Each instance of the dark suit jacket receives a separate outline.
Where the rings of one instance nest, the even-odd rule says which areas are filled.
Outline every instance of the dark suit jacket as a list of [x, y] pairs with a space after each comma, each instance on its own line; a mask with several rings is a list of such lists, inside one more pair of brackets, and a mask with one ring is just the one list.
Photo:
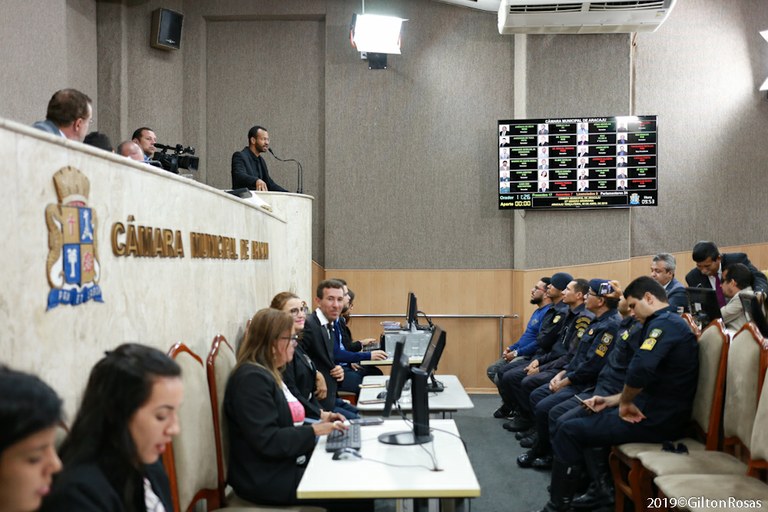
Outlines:
[[[732, 264], [739, 263], [745, 264], [750, 270], [754, 278], [753, 290], [763, 292], [768, 291], [768, 280], [765, 275], [753, 266], [745, 253], [722, 253], [721, 268], [723, 269]], [[698, 268], [693, 268], [686, 276], [686, 281], [689, 287], [693, 287], [712, 288], [708, 276], [704, 275]]]
[[668, 303], [677, 311], [679, 307], [683, 307], [685, 312], [689, 311], [689, 303], [687, 293], [684, 286], [675, 277], [665, 287], [668, 299]]
[[242, 151], [233, 153], [231, 164], [232, 188], [244, 188], [255, 189], [257, 180], [260, 179], [266, 183], [269, 191], [287, 192], [287, 190], [278, 185], [270, 178], [265, 161], [261, 156], [256, 157], [247, 146]]
[[224, 401], [224, 410], [228, 423], [230, 444], [228, 482], [239, 497], [256, 503], [267, 504], [291, 504], [296, 502], [296, 490], [304, 471], [305, 463], [314, 448], [315, 438], [313, 429], [310, 425], [294, 426], [289, 406], [281, 389], [267, 370], [253, 364], [243, 364], [232, 373], [227, 385]]
[[[51, 492], [44, 500], [40, 512], [63, 512], [67, 511], [90, 512], [102, 512], [106, 511], [123, 512], [135, 512], [126, 508], [121, 495], [112, 485], [105, 472], [96, 462], [65, 467], [61, 474], [56, 476]], [[163, 503], [167, 511], [173, 510], [168, 478], [160, 461], [154, 464], [145, 466], [147, 477], [151, 484], [153, 490]], [[145, 512], [143, 496], [143, 485], [137, 481], [137, 502], [140, 506], [136, 511]]]
[[334, 410], [337, 387], [337, 381], [330, 375], [330, 371], [336, 364], [334, 361], [334, 350], [326, 328], [322, 326], [316, 312], [314, 312], [306, 318], [302, 342], [303, 346], [308, 356], [312, 359], [318, 370], [324, 375], [328, 389], [328, 393], [325, 399], [319, 402], [323, 409], [329, 411]]
[[307, 417], [319, 419], [321, 411], [319, 402], [314, 393], [316, 384], [315, 377], [317, 371], [314, 364], [304, 350], [302, 345], [296, 347], [293, 360], [287, 364], [283, 374], [284, 381], [291, 392], [302, 404], [304, 407]]

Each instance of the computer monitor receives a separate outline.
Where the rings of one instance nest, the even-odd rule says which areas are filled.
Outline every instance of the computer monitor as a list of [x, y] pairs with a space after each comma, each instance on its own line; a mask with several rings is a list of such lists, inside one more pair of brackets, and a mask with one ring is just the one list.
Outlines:
[[691, 313], [703, 327], [707, 325], [714, 320], [722, 317], [715, 290], [707, 288], [689, 287], [686, 290], [688, 295]]
[[432, 334], [429, 344], [426, 350], [419, 368], [427, 373], [431, 381], [428, 385], [428, 392], [442, 392], [444, 389], [443, 385], [435, 379], [434, 374], [437, 368], [438, 363], [446, 345], [446, 333], [439, 325], [435, 325]]
[[407, 297], [406, 320], [406, 329], [410, 330], [410, 329], [414, 327], [418, 329], [418, 323], [417, 316], [418, 312], [417, 301], [415, 294], [413, 292], [409, 292]]
[[747, 321], [753, 323], [764, 337], [768, 337], [768, 323], [762, 306], [753, 293], [749, 292], [740, 292], [739, 295]]
[[387, 388], [384, 394], [385, 398], [385, 403], [383, 413], [383, 417], [389, 417], [393, 406], [400, 398], [404, 386], [410, 375], [409, 369], [410, 369], [408, 356], [404, 353], [405, 340], [401, 339], [396, 342], [394, 350], [392, 367], [390, 375], [386, 385]]
[[384, 413], [385, 417], [389, 415], [393, 404], [400, 396], [406, 380], [399, 375], [409, 374], [412, 381], [411, 389], [412, 403], [412, 430], [390, 432], [379, 435], [378, 440], [384, 444], [401, 445], [415, 445], [430, 442], [433, 438], [430, 432], [429, 421], [429, 411], [427, 386], [428, 374], [419, 368], [409, 368], [407, 357], [402, 356], [397, 365], [393, 363], [392, 373], [389, 380]]

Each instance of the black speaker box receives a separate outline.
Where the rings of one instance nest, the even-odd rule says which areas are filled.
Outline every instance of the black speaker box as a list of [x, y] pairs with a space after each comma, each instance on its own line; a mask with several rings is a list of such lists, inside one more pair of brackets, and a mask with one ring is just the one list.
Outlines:
[[163, 50], [176, 50], [180, 49], [181, 37], [182, 30], [183, 14], [168, 9], [160, 8], [152, 12], [152, 21], [150, 45], [155, 48]]

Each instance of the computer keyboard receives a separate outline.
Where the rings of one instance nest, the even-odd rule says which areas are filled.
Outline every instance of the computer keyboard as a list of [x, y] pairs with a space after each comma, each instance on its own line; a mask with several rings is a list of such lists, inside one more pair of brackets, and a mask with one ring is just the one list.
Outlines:
[[361, 425], [357, 424], [350, 424], [348, 430], [335, 430], [328, 434], [326, 444], [326, 452], [332, 452], [347, 447], [359, 450], [361, 447]]

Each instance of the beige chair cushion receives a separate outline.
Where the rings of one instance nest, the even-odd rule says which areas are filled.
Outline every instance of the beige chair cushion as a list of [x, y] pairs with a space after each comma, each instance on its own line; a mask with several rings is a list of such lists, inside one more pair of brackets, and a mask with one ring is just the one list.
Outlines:
[[287, 511], [296, 512], [326, 512], [326, 509], [318, 507], [297, 505], [298, 506], [281, 506], [259, 505], [249, 502], [231, 493], [228, 497], [228, 505], [226, 509], [221, 509], [223, 510], [235, 512], [244, 512], [248, 511], [257, 512], [283, 512]]
[[710, 419], [716, 389], [717, 378], [725, 336], [718, 322], [715, 322], [705, 329], [699, 337], [699, 369], [697, 389], [694, 399], [692, 417], [704, 432], [708, 431]]
[[[660, 451], [662, 446], [660, 443], [626, 443], [616, 447], [621, 453], [630, 458], [637, 458], [640, 453], [652, 451]], [[686, 438], [674, 442], [674, 444], [683, 443], [688, 448], [689, 452], [696, 451], [705, 450], [705, 445], [697, 440]]]
[[723, 431], [725, 437], [738, 437], [744, 444], [751, 443], [752, 430], [758, 401], [757, 392], [760, 360], [759, 355], [759, 347], [749, 330], [744, 329], [739, 332], [731, 342], [729, 349], [726, 382]]
[[234, 353], [227, 344], [221, 342], [219, 348], [214, 364], [214, 369], [218, 407], [218, 411], [221, 439], [223, 471], [226, 480], [228, 468], [228, 459], [229, 447], [227, 421], [223, 406], [227, 382], [234, 366], [236, 365], [236, 357]]
[[182, 369], [182, 378], [184, 385], [184, 400], [179, 412], [180, 433], [173, 440], [173, 447], [180, 507], [186, 511], [198, 489], [216, 489], [218, 485], [212, 411], [210, 403], [206, 372], [202, 364], [186, 352], [179, 352], [175, 359]]
[[747, 465], [734, 457], [723, 452], [713, 451], [698, 451], [681, 454], [659, 451], [640, 452], [638, 456], [643, 466], [658, 476], [693, 473], [700, 474], [722, 474], [745, 475], [747, 470]]
[[[742, 512], [746, 510], [765, 510], [768, 505], [768, 485], [753, 477], [732, 475], [702, 475], [688, 474], [686, 475], [672, 475], [655, 477], [654, 482], [666, 497], [677, 499], [681, 497], [690, 498], [685, 506], [679, 507], [679, 509], [694, 512], [711, 512], [715, 510], [719, 512]], [[763, 506], [748, 508], [735, 502], [727, 507], [729, 498], [741, 500], [760, 500]], [[723, 507], [708, 504], [698, 497], [703, 497], [713, 500], [724, 500]]]
[[[764, 381], [761, 397], [757, 410], [750, 444], [751, 456], [753, 459], [768, 460], [768, 381]], [[765, 376], [768, 377], [768, 369]]]

